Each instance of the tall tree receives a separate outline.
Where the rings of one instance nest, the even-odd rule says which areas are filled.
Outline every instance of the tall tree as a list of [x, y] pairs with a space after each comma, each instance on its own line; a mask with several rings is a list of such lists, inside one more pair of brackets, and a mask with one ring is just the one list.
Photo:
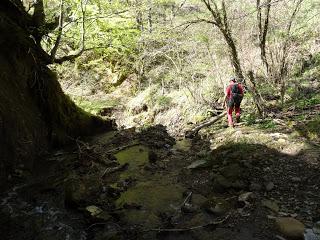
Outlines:
[[[271, 4], [271, 0], [266, 0], [262, 5], [261, 0], [257, 0], [256, 4], [257, 12], [257, 16], [259, 35], [259, 43], [260, 53], [261, 59], [266, 69], [267, 73], [269, 73], [269, 66], [266, 53], [266, 42], [269, 25], [269, 20]], [[264, 9], [264, 14], [262, 10], [262, 9]]]
[[49, 54], [44, 51], [38, 44], [33, 35], [35, 26], [32, 18], [25, 10], [20, 1], [12, 0], [2, 0], [0, 3], [0, 33], [1, 37], [0, 44], [1, 49], [0, 54], [0, 70], [1, 74], [0, 83], [0, 177], [0, 188], [8, 178], [8, 174], [20, 163], [31, 170], [38, 156], [46, 152], [52, 143], [60, 144], [70, 138], [85, 134], [91, 134], [94, 130], [111, 129], [111, 122], [106, 122], [79, 109], [63, 92], [58, 82], [56, 77], [46, 65], [53, 62]]
[[223, 36], [225, 41], [226, 41], [228, 47], [230, 59], [236, 75], [239, 79], [244, 79], [243, 73], [238, 55], [238, 53], [235, 42], [234, 38], [233, 38], [231, 29], [229, 25], [225, 2], [224, 0], [221, 1], [221, 5], [220, 8], [219, 8], [216, 0], [201, 0], [204, 4], [209, 12], [210, 12], [212, 19], [208, 20], [204, 20], [205, 22], [210, 23], [215, 27], [217, 27]]

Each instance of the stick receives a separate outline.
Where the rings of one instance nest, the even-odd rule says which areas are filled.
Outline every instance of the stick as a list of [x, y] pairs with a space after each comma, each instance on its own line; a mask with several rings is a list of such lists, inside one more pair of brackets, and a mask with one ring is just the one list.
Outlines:
[[126, 163], [124, 164], [116, 167], [110, 168], [106, 168], [102, 175], [101, 176], [102, 179], [107, 173], [113, 173], [117, 171], [119, 171], [125, 168], [130, 164]]
[[160, 229], [162, 228], [154, 229], [144, 230], [143, 232], [155, 231], [160, 232], [181, 232], [190, 231], [206, 227], [211, 226], [215, 226], [225, 222], [230, 216], [231, 215], [227, 215], [226, 217], [219, 221], [215, 221], [202, 225], [192, 227], [188, 228], [182, 228], [174, 229], [176, 228], [170, 229]]
[[130, 147], [136, 146], [142, 144], [138, 142], [137, 142], [123, 146], [118, 147], [113, 149], [108, 150], [107, 153], [110, 154], [115, 153], [113, 152], [118, 152]]
[[226, 111], [213, 118], [209, 121], [202, 124], [185, 133], [185, 137], [190, 138], [191, 138], [197, 135], [198, 131], [203, 128], [213, 124], [214, 123], [218, 121], [222, 118], [228, 113]]
[[181, 209], [189, 200], [191, 197], [193, 193], [194, 192], [190, 192], [187, 196], [184, 201], [180, 206], [179, 208]]

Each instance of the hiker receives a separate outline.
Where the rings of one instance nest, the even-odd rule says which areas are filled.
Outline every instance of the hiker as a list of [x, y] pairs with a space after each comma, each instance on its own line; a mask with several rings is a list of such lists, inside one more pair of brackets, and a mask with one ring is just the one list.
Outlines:
[[236, 82], [236, 80], [233, 76], [231, 79], [230, 77], [229, 85], [226, 90], [226, 93], [223, 105], [223, 107], [225, 107], [227, 103], [227, 110], [228, 122], [229, 126], [234, 127], [232, 116], [233, 109], [235, 110], [236, 116], [236, 122], [240, 122], [240, 106], [243, 96], [243, 88], [241, 84]]

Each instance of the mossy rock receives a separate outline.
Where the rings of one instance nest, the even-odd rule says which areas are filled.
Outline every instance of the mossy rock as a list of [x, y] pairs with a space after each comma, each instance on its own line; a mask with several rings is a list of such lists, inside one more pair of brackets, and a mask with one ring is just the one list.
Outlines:
[[202, 207], [204, 209], [208, 212], [214, 214], [218, 216], [221, 216], [228, 212], [231, 208], [231, 207], [230, 203], [225, 200], [221, 198], [211, 198], [204, 203]]
[[303, 235], [305, 227], [304, 224], [297, 220], [293, 218], [289, 217], [282, 217], [276, 219], [276, 226], [280, 233], [284, 235], [286, 237], [290, 239], [303, 239]]

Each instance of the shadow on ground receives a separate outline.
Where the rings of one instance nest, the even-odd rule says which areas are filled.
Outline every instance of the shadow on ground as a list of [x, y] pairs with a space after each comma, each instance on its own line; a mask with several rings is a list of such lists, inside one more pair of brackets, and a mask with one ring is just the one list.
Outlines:
[[131, 129], [106, 133], [92, 138], [77, 142], [73, 147], [57, 150], [45, 158], [32, 177], [20, 169], [12, 181], [19, 184], [1, 195], [1, 207], [0, 231], [5, 239], [96, 239], [237, 239], [241, 240], [260, 239], [274, 239], [278, 233], [274, 225], [275, 219], [284, 216], [296, 218], [309, 227], [320, 218], [318, 187], [320, 181], [319, 166], [319, 157], [309, 158], [311, 149], [303, 149], [295, 155], [286, 154], [260, 144], [242, 143], [231, 143], [209, 150], [212, 143], [199, 137], [191, 140], [182, 139], [176, 140], [168, 135], [164, 127], [159, 125], [141, 130]]

